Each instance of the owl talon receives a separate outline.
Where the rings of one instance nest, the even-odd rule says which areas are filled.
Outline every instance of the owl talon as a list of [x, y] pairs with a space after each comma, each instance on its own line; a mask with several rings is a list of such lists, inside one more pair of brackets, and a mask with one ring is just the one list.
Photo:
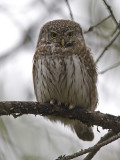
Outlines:
[[53, 99], [51, 99], [50, 102], [50, 104], [55, 104], [56, 101]]
[[59, 101], [57, 103], [58, 106], [61, 106], [62, 103]]
[[56, 99], [51, 99], [50, 102], [50, 104], [58, 104], [56, 105], [61, 106], [63, 104], [59, 101], [54, 100]]
[[75, 108], [75, 105], [71, 104], [69, 105], [69, 109], [71, 109]]

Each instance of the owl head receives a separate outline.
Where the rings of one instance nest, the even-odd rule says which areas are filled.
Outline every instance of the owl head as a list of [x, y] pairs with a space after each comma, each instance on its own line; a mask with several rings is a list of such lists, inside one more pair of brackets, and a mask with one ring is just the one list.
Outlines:
[[55, 21], [51, 21], [45, 24], [42, 28], [40, 32], [40, 33], [37, 46], [39, 46], [39, 43], [46, 44], [51, 44], [58, 47], [64, 47], [64, 48], [68, 47], [72, 47], [77, 43], [81, 42], [82, 39], [82, 43], [84, 39], [83, 38], [82, 30], [79, 24], [75, 22], [68, 20], [53, 20]]

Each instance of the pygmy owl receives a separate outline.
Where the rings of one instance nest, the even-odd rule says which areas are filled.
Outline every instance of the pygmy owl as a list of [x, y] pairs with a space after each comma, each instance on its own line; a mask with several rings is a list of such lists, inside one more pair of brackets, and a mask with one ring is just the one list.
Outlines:
[[[82, 30], [79, 24], [75, 22], [68, 20], [55, 20], [47, 23], [43, 26], [40, 32], [35, 54], [34, 56], [33, 71], [33, 76], [34, 88], [37, 100], [42, 103], [47, 102], [53, 103], [57, 101], [58, 105], [62, 103], [69, 106], [69, 108], [76, 106], [80, 106], [90, 110], [95, 110], [97, 103], [97, 93], [96, 84], [97, 78], [96, 67], [90, 51], [87, 47], [84, 40]], [[81, 122], [77, 120], [70, 120], [70, 119], [53, 116], [48, 116], [47, 118], [53, 121], [59, 120], [66, 125], [69, 125], [76, 133], [79, 138], [83, 140], [91, 141], [94, 137], [93, 133], [92, 128], [87, 126]]]

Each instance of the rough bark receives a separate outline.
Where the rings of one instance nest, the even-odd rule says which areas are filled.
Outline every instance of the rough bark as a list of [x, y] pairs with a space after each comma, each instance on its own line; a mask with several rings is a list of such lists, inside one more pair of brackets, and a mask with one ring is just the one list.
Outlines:
[[76, 107], [73, 109], [67, 109], [69, 108], [63, 105], [60, 106], [54, 105], [47, 103], [41, 104], [38, 102], [29, 102], [11, 101], [7, 101], [5, 102], [0, 102], [0, 116], [5, 115], [13, 115], [15, 118], [24, 114], [31, 114], [45, 116], [49, 115], [58, 116], [71, 119], [75, 119], [79, 120], [88, 125], [95, 125], [100, 126], [104, 129], [111, 129], [115, 132], [119, 132], [120, 130], [120, 116], [116, 116], [108, 114], [105, 114], [98, 111], [90, 111], [85, 109], [81, 107]]

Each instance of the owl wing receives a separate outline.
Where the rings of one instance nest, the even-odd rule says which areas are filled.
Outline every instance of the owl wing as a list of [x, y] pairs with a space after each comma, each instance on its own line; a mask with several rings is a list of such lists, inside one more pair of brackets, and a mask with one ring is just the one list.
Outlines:
[[87, 70], [88, 73], [91, 80], [90, 94], [91, 96], [90, 95], [91, 99], [90, 97], [91, 101], [91, 110], [95, 110], [96, 107], [98, 102], [98, 97], [96, 85], [97, 79], [97, 71], [95, 63], [91, 54], [90, 49], [86, 47], [84, 51], [83, 50], [83, 55], [84, 65], [86, 66]]

